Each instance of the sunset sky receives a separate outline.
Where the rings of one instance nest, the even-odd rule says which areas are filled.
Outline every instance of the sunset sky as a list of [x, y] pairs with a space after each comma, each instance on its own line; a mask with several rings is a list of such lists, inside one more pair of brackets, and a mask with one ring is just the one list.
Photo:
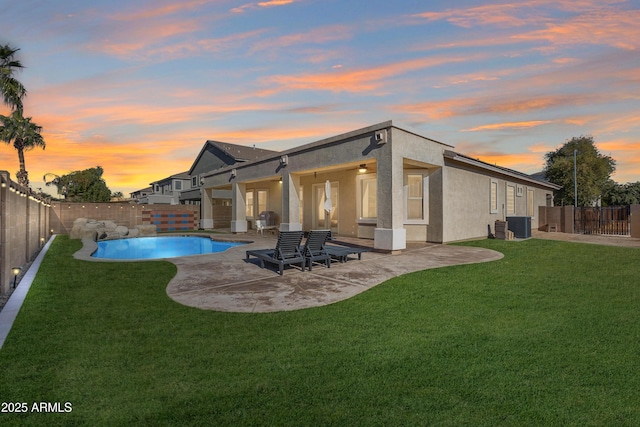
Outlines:
[[[33, 188], [41, 187], [44, 173], [61, 174], [101, 165], [109, 188], [127, 194], [166, 176], [188, 170], [207, 138], [279, 151], [390, 119], [428, 137], [454, 146], [458, 152], [527, 173], [541, 171], [545, 155], [576, 135], [592, 135], [600, 151], [618, 161], [613, 179], [620, 183], [640, 181], [640, 0], [527, 0], [509, 3], [500, 1], [330, 0], [270, 0], [259, 2], [216, 0], [161, 1], [117, 0], [102, 1], [62, 0], [51, 2], [25, 0], [0, 3], [0, 43], [21, 49], [18, 57], [26, 68], [15, 76], [28, 88], [24, 114], [42, 127], [47, 149], [26, 152], [26, 162]], [[14, 148], [0, 143], [0, 169], [8, 170], [14, 179], [19, 164]], [[0, 106], [1, 115], [10, 111]]]

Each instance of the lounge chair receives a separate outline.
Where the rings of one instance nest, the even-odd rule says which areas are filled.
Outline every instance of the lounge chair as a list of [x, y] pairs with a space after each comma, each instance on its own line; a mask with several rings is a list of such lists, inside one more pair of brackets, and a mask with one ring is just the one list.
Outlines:
[[313, 262], [319, 262], [324, 261], [327, 268], [330, 268], [331, 257], [325, 250], [325, 243], [330, 238], [331, 232], [330, 230], [311, 230], [308, 235], [305, 245], [301, 248], [302, 255], [306, 258], [309, 271], [311, 271]]
[[305, 269], [306, 259], [300, 252], [300, 246], [303, 236], [303, 231], [280, 231], [275, 249], [249, 250], [246, 251], [246, 260], [249, 260], [250, 256], [254, 256], [260, 260], [261, 266], [263, 269], [266, 262], [278, 264], [279, 268], [279, 274], [282, 275], [285, 265], [300, 264], [302, 271]]
[[346, 262], [349, 255], [357, 255], [359, 260], [361, 260], [362, 253], [371, 251], [369, 250], [371, 249], [346, 246], [329, 245], [325, 245], [324, 249], [326, 253], [332, 257], [337, 259], [341, 262]]

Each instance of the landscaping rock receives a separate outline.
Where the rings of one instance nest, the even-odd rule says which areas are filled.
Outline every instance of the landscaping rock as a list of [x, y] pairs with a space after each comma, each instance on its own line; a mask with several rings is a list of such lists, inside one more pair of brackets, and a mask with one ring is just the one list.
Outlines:
[[129, 230], [128, 227], [122, 226], [118, 226], [116, 227], [115, 227], [114, 231], [121, 237], [127, 236], [129, 234]]
[[119, 239], [124, 237], [157, 236], [156, 225], [137, 225], [135, 229], [130, 229], [125, 226], [119, 226], [112, 220], [100, 221], [92, 219], [80, 218], [75, 220], [70, 233], [70, 239], [76, 239], [89, 238], [95, 241], [100, 240], [106, 240]]
[[136, 229], [138, 230], [138, 234], [140, 237], [147, 236], [156, 236], [157, 234], [156, 226], [154, 225], [136, 225]]

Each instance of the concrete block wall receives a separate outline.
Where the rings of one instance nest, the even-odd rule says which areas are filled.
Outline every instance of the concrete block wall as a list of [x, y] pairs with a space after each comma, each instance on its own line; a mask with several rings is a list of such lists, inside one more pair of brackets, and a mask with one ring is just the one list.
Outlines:
[[49, 227], [50, 211], [49, 201], [32, 195], [29, 189], [11, 180], [10, 174], [6, 171], [0, 171], [0, 294], [6, 294], [12, 285], [14, 278], [12, 271], [14, 267], [24, 268], [33, 259], [50, 235]]
[[[173, 212], [183, 212], [192, 215], [195, 223], [191, 228], [198, 229], [200, 206], [194, 205], [141, 205], [128, 202], [73, 203], [64, 202], [51, 202], [51, 228], [55, 234], [69, 234], [73, 226], [73, 222], [78, 218], [86, 218], [101, 221], [109, 220], [132, 229], [137, 225], [147, 225], [152, 224], [151, 218], [156, 211], [168, 213]], [[163, 231], [159, 227], [158, 231]]]

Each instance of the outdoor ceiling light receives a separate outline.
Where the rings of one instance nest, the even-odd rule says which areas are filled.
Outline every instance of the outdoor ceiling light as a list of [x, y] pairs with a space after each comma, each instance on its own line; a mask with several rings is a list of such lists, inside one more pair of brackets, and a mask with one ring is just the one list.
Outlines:
[[363, 173], [367, 172], [368, 169], [367, 168], [366, 164], [361, 164], [359, 167], [358, 171], [361, 173]]

